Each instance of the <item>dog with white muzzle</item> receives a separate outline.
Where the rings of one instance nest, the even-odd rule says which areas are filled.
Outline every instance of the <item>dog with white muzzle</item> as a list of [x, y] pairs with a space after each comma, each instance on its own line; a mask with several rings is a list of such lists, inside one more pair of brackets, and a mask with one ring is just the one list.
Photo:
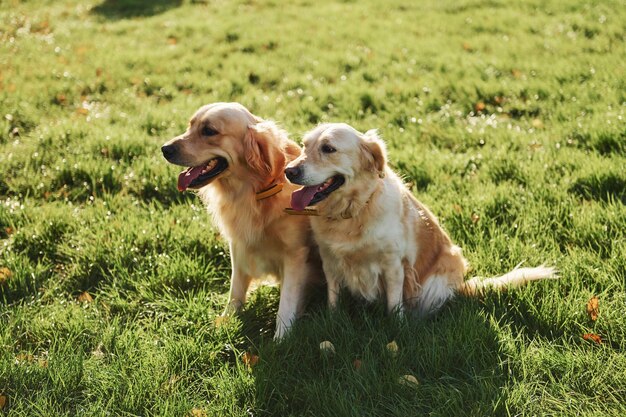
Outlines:
[[528, 281], [554, 277], [555, 269], [542, 266], [534, 268], [517, 268], [499, 277], [484, 279], [476, 277], [466, 281], [467, 262], [458, 246], [454, 245], [433, 214], [413, 196], [400, 179], [388, 166], [385, 145], [374, 129], [362, 134], [347, 124], [330, 123], [320, 125], [305, 135], [303, 155], [288, 164], [285, 175], [292, 183], [304, 186], [292, 194], [291, 209], [297, 213], [306, 210], [317, 215], [310, 218], [313, 232], [320, 249], [324, 271], [328, 284], [328, 301], [331, 308], [336, 306], [340, 289], [345, 286], [354, 294], [371, 301], [381, 297], [385, 298], [388, 311], [414, 309], [423, 314], [433, 313], [458, 292], [473, 295], [485, 289], [520, 285]]

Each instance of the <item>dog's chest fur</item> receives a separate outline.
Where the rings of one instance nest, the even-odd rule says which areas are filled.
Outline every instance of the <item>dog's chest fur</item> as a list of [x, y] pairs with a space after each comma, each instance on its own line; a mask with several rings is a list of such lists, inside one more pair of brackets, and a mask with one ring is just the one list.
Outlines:
[[364, 228], [358, 220], [350, 219], [331, 221], [314, 219], [312, 223], [325, 263], [325, 267], [333, 270], [342, 287], [346, 287], [354, 294], [373, 302], [384, 293], [385, 287], [382, 275], [387, 265], [401, 258], [404, 249], [394, 237], [401, 233], [400, 222], [391, 221], [382, 216], [379, 221]]
[[221, 232], [230, 243], [232, 254], [238, 266], [246, 273], [254, 277], [259, 277], [270, 275], [281, 281], [283, 277], [283, 264], [285, 253], [296, 248], [302, 248], [306, 239], [305, 232], [307, 228], [298, 226], [298, 222], [306, 219], [294, 219], [282, 213], [282, 208], [289, 204], [284, 200], [290, 196], [284, 192], [265, 200], [257, 201], [253, 192], [231, 195], [213, 190], [209, 195], [208, 191], [200, 194], [207, 206]]

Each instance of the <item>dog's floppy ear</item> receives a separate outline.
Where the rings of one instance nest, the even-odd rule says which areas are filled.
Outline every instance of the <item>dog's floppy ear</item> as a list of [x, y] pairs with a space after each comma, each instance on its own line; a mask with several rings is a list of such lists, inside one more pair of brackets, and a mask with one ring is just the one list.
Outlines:
[[363, 145], [365, 149], [367, 165], [370, 165], [366, 169], [377, 172], [380, 177], [384, 177], [387, 160], [386, 147], [382, 139], [380, 138], [376, 129], [373, 129], [366, 132], [363, 137]]
[[272, 147], [272, 138], [275, 125], [271, 122], [264, 121], [249, 126], [246, 134], [244, 138], [244, 151], [246, 161], [252, 170], [264, 176], [272, 174], [272, 167], [274, 166], [273, 153], [270, 148]]

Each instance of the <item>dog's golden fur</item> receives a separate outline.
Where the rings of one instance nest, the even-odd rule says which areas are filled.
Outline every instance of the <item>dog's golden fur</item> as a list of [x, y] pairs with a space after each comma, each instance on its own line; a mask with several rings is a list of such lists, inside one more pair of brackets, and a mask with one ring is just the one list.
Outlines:
[[[270, 121], [262, 120], [237, 103], [214, 103], [200, 108], [191, 119], [186, 132], [166, 143], [163, 148], [169, 162], [188, 167], [199, 167], [218, 157], [228, 161], [228, 168], [209, 182], [198, 187], [198, 193], [213, 216], [218, 227], [229, 243], [232, 267], [231, 285], [228, 305], [224, 314], [231, 314], [243, 305], [251, 280], [269, 275], [277, 278], [282, 285], [277, 320], [276, 337], [280, 338], [288, 329], [303, 305], [307, 285], [323, 277], [317, 248], [312, 239], [309, 219], [303, 216], [289, 216], [282, 211], [288, 206], [291, 192], [298, 187], [286, 182], [284, 175], [285, 166], [300, 154], [300, 147], [288, 138], [286, 132]], [[257, 201], [257, 193], [277, 184], [285, 184], [282, 192]]]
[[423, 313], [433, 312], [457, 292], [473, 294], [486, 287], [500, 287], [553, 276], [553, 269], [544, 267], [516, 269], [503, 276], [484, 280], [476, 278], [464, 282], [467, 265], [460, 248], [454, 245], [433, 214], [411, 194], [400, 179], [387, 165], [385, 145], [374, 130], [363, 134], [345, 124], [322, 124], [304, 136], [304, 154], [289, 164], [289, 179], [302, 185], [324, 188], [330, 178], [342, 177], [345, 182], [317, 204], [320, 216], [311, 218], [315, 238], [319, 245], [328, 286], [329, 305], [335, 306], [340, 288], [345, 286], [352, 292], [369, 300], [385, 295], [388, 310], [416, 307]]

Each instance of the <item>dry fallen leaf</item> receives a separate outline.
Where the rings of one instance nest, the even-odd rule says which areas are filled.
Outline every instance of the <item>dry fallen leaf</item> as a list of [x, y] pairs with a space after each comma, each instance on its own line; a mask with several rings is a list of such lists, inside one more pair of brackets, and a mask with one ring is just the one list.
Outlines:
[[34, 357], [32, 354], [24, 353], [19, 353], [15, 358], [17, 364], [19, 364], [29, 362], [34, 362]]
[[335, 348], [333, 344], [329, 341], [324, 341], [320, 343], [320, 349], [323, 353], [334, 354], [335, 352]]
[[207, 414], [203, 409], [195, 407], [196, 408], [191, 409], [189, 413], [189, 416], [192, 417], [206, 417], [207, 415]]
[[588, 302], [586, 308], [587, 312], [589, 316], [592, 321], [596, 321], [598, 319], [599, 313], [599, 299], [595, 296], [593, 296]]
[[485, 110], [486, 106], [484, 102], [477, 102], [476, 104], [475, 102], [474, 108], [476, 112], [481, 112]]
[[174, 374], [160, 385], [160, 390], [167, 393], [171, 392], [176, 385], [176, 384], [183, 378], [179, 376]]
[[583, 335], [583, 339], [588, 341], [592, 341], [598, 344], [602, 344], [602, 340], [600, 336], [596, 334], [591, 333], [587, 333]]
[[257, 364], [259, 360], [259, 356], [252, 354], [248, 352], [245, 352], [242, 356], [242, 360], [244, 364], [248, 367], [252, 367], [256, 365]]
[[454, 211], [459, 214], [463, 213], [462, 212], [462, 207], [460, 205], [456, 204], [454, 204], [453, 207]]
[[0, 270], [0, 284], [3, 284], [10, 279], [13, 275], [10, 269], [6, 267], [1, 267]]
[[0, 395], [0, 410], [4, 409], [7, 403], [7, 397], [4, 395]]
[[473, 213], [471, 216], [471, 220], [473, 224], [475, 224], [480, 220], [480, 216], [476, 213]]
[[8, 235], [10, 235], [14, 233], [14, 229], [13, 228], [9, 226], [10, 227], [5, 227], [5, 233]]
[[359, 370], [360, 369], [362, 365], [362, 361], [359, 359], [355, 359], [353, 362], [353, 368], [354, 366], [355, 370]]
[[101, 343], [99, 343], [97, 347], [91, 353], [94, 358], [98, 359], [102, 359], [105, 355], [103, 351], [102, 352], [103, 344]]
[[230, 317], [226, 315], [219, 315], [221, 316], [217, 316], [214, 320], [214, 323], [215, 327], [220, 327], [224, 325], [229, 321]]
[[78, 296], [78, 301], [82, 303], [89, 303], [93, 301], [93, 299], [91, 295], [86, 291], [85, 291]]
[[386, 345], [387, 350], [393, 355], [391, 356], [396, 356], [398, 351], [398, 346], [396, 342], [394, 340]]
[[417, 386], [419, 383], [417, 379], [417, 378], [412, 375], [405, 375], [401, 377], [400, 377], [398, 381], [401, 385], [412, 386]]

